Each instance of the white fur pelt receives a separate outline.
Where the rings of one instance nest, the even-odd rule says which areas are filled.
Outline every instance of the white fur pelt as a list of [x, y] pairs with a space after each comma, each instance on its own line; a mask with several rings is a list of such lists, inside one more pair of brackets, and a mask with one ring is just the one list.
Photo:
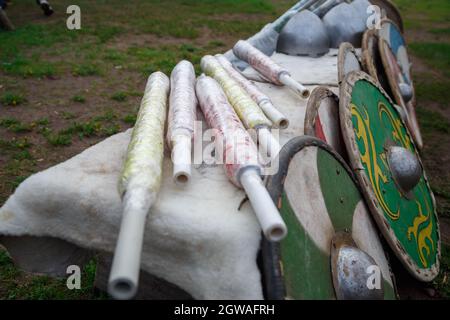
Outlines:
[[[256, 258], [260, 240], [260, 229], [248, 202], [237, 210], [245, 195], [229, 182], [221, 166], [200, 167], [194, 170], [190, 184], [185, 187], [177, 187], [172, 180], [170, 159], [166, 158], [164, 162], [164, 176], [160, 194], [147, 219], [142, 259], [142, 269], [181, 287], [197, 299], [262, 299], [262, 291], [260, 274], [256, 264]], [[117, 185], [122, 164], [130, 137], [130, 130], [111, 137], [58, 165], [33, 175], [21, 184], [0, 210], [0, 234], [11, 235], [51, 236], [63, 239], [85, 248], [114, 252], [122, 211]]]

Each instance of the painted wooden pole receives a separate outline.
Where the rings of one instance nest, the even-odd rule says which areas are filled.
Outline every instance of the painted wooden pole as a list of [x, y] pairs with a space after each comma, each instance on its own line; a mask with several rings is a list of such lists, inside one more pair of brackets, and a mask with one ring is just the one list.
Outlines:
[[202, 70], [208, 75], [214, 78], [222, 87], [232, 106], [247, 129], [253, 129], [257, 130], [259, 139], [259, 145], [267, 155], [274, 156], [279, 153], [280, 147], [278, 142], [273, 136], [270, 131], [272, 123], [264, 114], [260, 108], [240, 85], [228, 74], [215, 57], [208, 55], [202, 58], [201, 63]]
[[187, 183], [191, 175], [191, 146], [194, 130], [195, 115], [197, 104], [197, 99], [195, 93], [195, 80], [196, 78], [194, 68], [190, 62], [183, 60], [176, 65], [171, 74], [171, 83], [170, 102], [168, 118], [168, 127], [167, 140], [172, 150], [171, 156], [173, 164], [173, 178], [176, 183], [181, 184]]
[[282, 129], [287, 128], [289, 124], [289, 120], [278, 110], [274, 107], [272, 102], [269, 97], [260, 91], [252, 82], [247, 79], [235, 69], [225, 56], [219, 54], [215, 56], [221, 65], [228, 73], [250, 96], [259, 106], [264, 113], [272, 122], [275, 126]]
[[169, 90], [169, 78], [161, 72], [155, 72], [149, 77], [136, 122], [132, 134], [119, 184], [119, 191], [122, 196], [123, 208], [123, 215], [108, 285], [108, 291], [115, 299], [130, 299], [137, 293], [142, 247], [146, 217], [159, 192], [162, 176], [162, 165], [164, 150], [164, 129], [166, 117], [166, 109]]
[[197, 79], [196, 88], [197, 96], [201, 108], [209, 125], [218, 130], [218, 136], [216, 139], [222, 138], [224, 147], [223, 157], [225, 170], [228, 177], [236, 186], [245, 190], [261, 227], [266, 238], [271, 241], [279, 241], [285, 237], [287, 233], [287, 228], [262, 181], [260, 176], [262, 171], [258, 158], [257, 150], [255, 145], [233, 109], [230, 105], [224, 92], [219, 84], [213, 79], [207, 76], [203, 75]]
[[259, 72], [271, 82], [277, 85], [284, 85], [290, 88], [303, 98], [308, 98], [310, 93], [308, 89], [298, 82], [293, 79], [288, 71], [277, 64], [269, 57], [254, 47], [248, 42], [244, 40], [239, 40], [233, 48], [233, 51], [236, 56], [242, 60], [250, 64], [253, 68]]

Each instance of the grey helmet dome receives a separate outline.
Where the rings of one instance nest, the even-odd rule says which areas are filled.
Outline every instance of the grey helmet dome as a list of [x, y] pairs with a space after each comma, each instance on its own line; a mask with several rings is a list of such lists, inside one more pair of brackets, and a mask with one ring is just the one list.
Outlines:
[[355, 0], [349, 4], [355, 9], [363, 23], [366, 25], [369, 17], [370, 17], [371, 14], [367, 12], [368, 7], [372, 5], [368, 0]]
[[342, 42], [349, 42], [356, 48], [361, 48], [362, 35], [366, 28], [366, 25], [359, 13], [354, 7], [346, 3], [341, 3], [329, 11], [322, 19], [330, 39], [331, 48], [338, 48]]
[[289, 55], [314, 56], [314, 57], [322, 55], [329, 51], [329, 38], [324, 25], [320, 18], [315, 14], [308, 10], [303, 10], [293, 16], [281, 31], [278, 39], [277, 48], [277, 52], [285, 53]]

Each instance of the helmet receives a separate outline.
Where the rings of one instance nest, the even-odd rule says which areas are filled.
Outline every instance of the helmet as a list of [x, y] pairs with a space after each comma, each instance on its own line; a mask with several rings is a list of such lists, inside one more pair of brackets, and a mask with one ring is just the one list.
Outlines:
[[327, 32], [321, 19], [315, 14], [308, 10], [303, 10], [293, 16], [281, 31], [278, 40], [277, 47], [277, 51], [283, 53], [291, 55], [299, 55], [318, 56], [327, 53], [329, 49], [329, 40]]
[[322, 19], [330, 39], [331, 48], [338, 48], [342, 42], [349, 42], [356, 48], [362, 47], [361, 46], [362, 35], [366, 28], [366, 25], [359, 13], [354, 7], [346, 3], [341, 3], [329, 11]]

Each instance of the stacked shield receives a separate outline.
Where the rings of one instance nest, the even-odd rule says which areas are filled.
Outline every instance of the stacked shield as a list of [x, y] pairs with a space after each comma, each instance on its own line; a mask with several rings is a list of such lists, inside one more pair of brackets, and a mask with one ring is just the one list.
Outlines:
[[[328, 61], [320, 57], [336, 57], [336, 83], [326, 84], [301, 82], [308, 87], [313, 87], [304, 116], [304, 136], [293, 138], [282, 147], [279, 156], [280, 170], [267, 178], [267, 187], [288, 228], [288, 236], [279, 243], [263, 241], [263, 263], [266, 297], [272, 299], [389, 299], [398, 298], [393, 274], [387, 257], [394, 256], [413, 277], [424, 282], [431, 282], [439, 273], [440, 237], [434, 197], [428, 182], [419, 153], [423, 145], [415, 110], [416, 99], [400, 14], [391, 2], [359, 0], [351, 1], [328, 0], [312, 2], [303, 1], [304, 6], [285, 23], [276, 38], [276, 50], [270, 54], [273, 60], [289, 70]], [[243, 69], [243, 74], [258, 82], [270, 79], [252, 59], [243, 59], [251, 66], [238, 62], [234, 65]], [[234, 55], [242, 59], [242, 53], [234, 48]], [[298, 81], [302, 78], [299, 72], [291, 76]], [[288, 56], [297, 56], [298, 65]], [[260, 73], [259, 78], [252, 72], [252, 68]]]

